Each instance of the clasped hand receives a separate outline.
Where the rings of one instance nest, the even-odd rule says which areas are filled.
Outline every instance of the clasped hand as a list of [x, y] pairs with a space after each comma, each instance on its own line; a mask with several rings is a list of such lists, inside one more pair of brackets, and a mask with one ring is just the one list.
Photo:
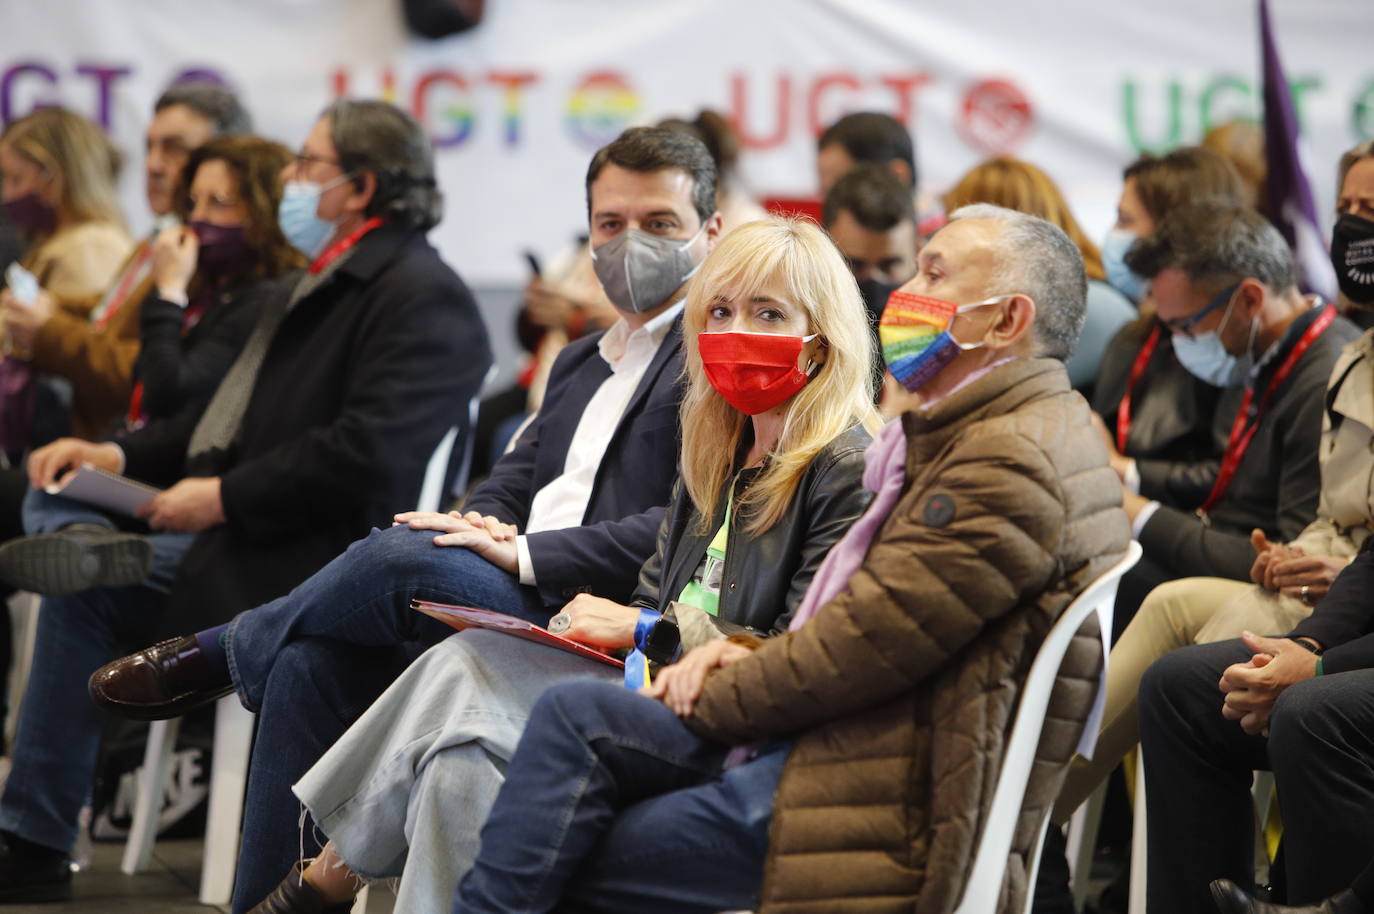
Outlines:
[[1241, 638], [1246, 647], [1255, 652], [1250, 661], [1231, 665], [1225, 670], [1219, 682], [1219, 688], [1224, 694], [1222, 713], [1226, 719], [1238, 721], [1245, 732], [1252, 735], [1267, 734], [1269, 718], [1276, 700], [1287, 687], [1316, 675], [1317, 655], [1289, 639], [1261, 637], [1245, 631]]
[[1324, 597], [1337, 576], [1349, 563], [1349, 559], [1329, 556], [1308, 555], [1299, 547], [1269, 542], [1262, 530], [1252, 530], [1251, 539], [1256, 555], [1250, 574], [1254, 582], [1269, 591], [1296, 598], [1312, 605]]

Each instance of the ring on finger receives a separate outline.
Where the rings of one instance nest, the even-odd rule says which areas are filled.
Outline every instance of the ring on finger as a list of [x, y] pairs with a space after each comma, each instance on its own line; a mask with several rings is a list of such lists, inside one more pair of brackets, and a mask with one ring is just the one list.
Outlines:
[[1305, 603], [1310, 603], [1310, 598], [1309, 594], [1310, 590], [1310, 585], [1305, 584], [1300, 587], [1300, 600]]

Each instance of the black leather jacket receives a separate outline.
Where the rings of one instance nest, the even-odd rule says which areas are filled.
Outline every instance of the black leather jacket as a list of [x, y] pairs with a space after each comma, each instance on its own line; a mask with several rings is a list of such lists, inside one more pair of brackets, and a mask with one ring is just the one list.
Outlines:
[[[871, 438], [862, 428], [853, 428], [827, 444], [809, 465], [783, 518], [756, 538], [743, 530], [747, 519], [732, 515], [715, 626], [727, 635], [745, 631], [764, 636], [784, 632], [825, 555], [866, 508], [873, 495], [862, 486], [863, 452]], [[725, 515], [725, 498], [716, 506], [706, 533], [697, 532], [697, 513], [680, 480], [659, 530], [656, 553], [642, 566], [633, 605], [664, 611], [690, 581]], [[741, 470], [735, 477], [736, 496], [743, 492], [760, 468]]]

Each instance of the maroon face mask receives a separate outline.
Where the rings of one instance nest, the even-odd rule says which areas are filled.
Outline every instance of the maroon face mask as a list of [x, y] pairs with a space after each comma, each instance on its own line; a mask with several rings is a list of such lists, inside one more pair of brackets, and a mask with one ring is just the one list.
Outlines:
[[7, 218], [27, 239], [31, 240], [49, 235], [55, 229], [57, 216], [55, 208], [41, 199], [36, 192], [31, 192], [3, 202], [3, 207]]
[[197, 265], [200, 270], [217, 279], [234, 279], [252, 264], [255, 252], [246, 240], [244, 226], [221, 226], [203, 221], [191, 221], [188, 226], [195, 234], [199, 243]]

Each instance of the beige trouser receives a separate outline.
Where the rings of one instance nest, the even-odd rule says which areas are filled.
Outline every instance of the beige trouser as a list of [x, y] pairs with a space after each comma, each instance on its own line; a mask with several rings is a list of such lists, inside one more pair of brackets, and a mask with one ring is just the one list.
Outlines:
[[[1051, 817], [1056, 824], [1065, 824], [1079, 806], [1138, 741], [1137, 694], [1141, 676], [1152, 663], [1168, 652], [1194, 643], [1198, 634], [1217, 611], [1248, 592], [1261, 603], [1275, 602], [1255, 585], [1234, 580], [1213, 578], [1187, 578], [1166, 583], [1151, 591], [1111, 651], [1108, 667], [1107, 691], [1101, 731], [1091, 761], [1075, 755]], [[1243, 624], [1232, 633], [1208, 640], [1239, 636]], [[1263, 628], [1266, 622], [1262, 617], [1253, 623]], [[1218, 692], [1218, 709], [1222, 699]]]

